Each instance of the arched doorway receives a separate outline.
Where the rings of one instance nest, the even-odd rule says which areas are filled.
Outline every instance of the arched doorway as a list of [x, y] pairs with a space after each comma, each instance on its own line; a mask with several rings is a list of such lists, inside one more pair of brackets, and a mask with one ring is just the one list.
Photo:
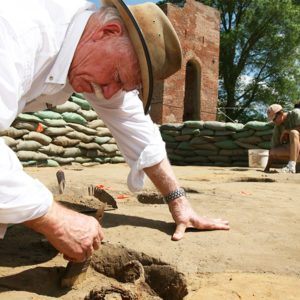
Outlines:
[[184, 106], [183, 121], [192, 120], [200, 120], [200, 101], [201, 79], [201, 68], [198, 62], [194, 61], [195, 60], [191, 60], [187, 62], [186, 67], [185, 90], [184, 102]]

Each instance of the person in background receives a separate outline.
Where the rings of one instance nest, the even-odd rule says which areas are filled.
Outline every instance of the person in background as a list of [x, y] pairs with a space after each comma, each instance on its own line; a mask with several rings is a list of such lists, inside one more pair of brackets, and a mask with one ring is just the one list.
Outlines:
[[267, 117], [268, 122], [273, 121], [275, 125], [272, 138], [271, 148], [269, 152], [269, 158], [266, 166], [264, 171], [268, 172], [272, 164], [276, 161], [288, 161], [288, 163], [285, 167], [281, 169], [281, 172], [288, 173], [296, 173], [296, 163], [299, 155], [300, 145], [299, 137], [300, 127], [300, 109], [296, 108], [289, 112], [285, 112], [280, 104], [272, 104], [267, 111], [268, 119]]
[[[64, 103], [74, 91], [82, 93], [110, 130], [130, 168], [130, 172], [127, 180], [129, 189], [133, 191], [142, 190], [146, 174], [164, 196], [172, 216], [177, 226], [172, 238], [177, 241], [182, 238], [186, 229], [191, 227], [201, 230], [229, 229], [228, 221], [199, 216], [192, 208], [177, 180], [167, 158], [165, 147], [157, 127], [152, 121], [148, 113], [150, 107], [154, 82], [165, 79], [180, 69], [182, 57], [181, 48], [176, 32], [167, 17], [157, 5], [150, 3], [128, 6], [121, 0], [103, 0], [100, 9], [90, 2], [83, 0], [64, 1], [60, 0], [51, 0], [43, 1], [31, 0], [23, 1], [11, 0], [1, 4], [0, 11], [0, 52], [0, 131], [8, 128], [21, 111], [36, 111]], [[102, 229], [96, 219], [65, 208], [54, 201], [51, 193], [46, 187], [26, 174], [13, 151], [0, 139], [1, 156], [0, 161], [0, 236], [4, 237], [7, 223], [21, 223], [44, 235], [69, 261], [80, 262], [91, 256], [94, 250], [98, 249], [103, 237]]]

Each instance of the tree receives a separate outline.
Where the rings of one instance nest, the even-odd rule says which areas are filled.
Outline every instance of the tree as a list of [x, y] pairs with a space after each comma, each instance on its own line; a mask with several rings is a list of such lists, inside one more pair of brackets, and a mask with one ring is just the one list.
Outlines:
[[[200, 2], [218, 9], [221, 13], [220, 39], [219, 106], [227, 116], [226, 120], [237, 120], [244, 122], [253, 119], [261, 120], [265, 118], [265, 108], [272, 103], [279, 103], [288, 109], [292, 108], [294, 103], [300, 98], [300, 0], [200, 0]], [[182, 6], [182, 2], [176, 0], [172, 3]]]

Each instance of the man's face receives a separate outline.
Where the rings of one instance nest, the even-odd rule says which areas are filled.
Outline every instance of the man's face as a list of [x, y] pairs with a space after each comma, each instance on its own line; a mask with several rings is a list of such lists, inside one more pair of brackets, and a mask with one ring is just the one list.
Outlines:
[[118, 37], [96, 40], [90, 39], [84, 42], [77, 48], [76, 55], [73, 59], [69, 72], [69, 81], [75, 91], [80, 93], [84, 92], [93, 93], [98, 89], [102, 91], [103, 96], [107, 99], [109, 99], [121, 89], [128, 91], [135, 89], [140, 83], [139, 67], [137, 63], [133, 62], [130, 56], [128, 58], [124, 49], [120, 52], [116, 45]]
[[273, 121], [276, 125], [280, 125], [283, 121], [283, 111], [281, 111], [277, 112], [274, 116]]

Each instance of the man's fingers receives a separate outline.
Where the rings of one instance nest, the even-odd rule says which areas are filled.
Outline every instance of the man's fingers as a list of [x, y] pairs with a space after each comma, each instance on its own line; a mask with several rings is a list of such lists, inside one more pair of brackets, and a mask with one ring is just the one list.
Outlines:
[[172, 237], [172, 240], [176, 241], [180, 240], [183, 236], [185, 232], [186, 228], [186, 225], [183, 223], [179, 224], [178, 224], [174, 233]]

